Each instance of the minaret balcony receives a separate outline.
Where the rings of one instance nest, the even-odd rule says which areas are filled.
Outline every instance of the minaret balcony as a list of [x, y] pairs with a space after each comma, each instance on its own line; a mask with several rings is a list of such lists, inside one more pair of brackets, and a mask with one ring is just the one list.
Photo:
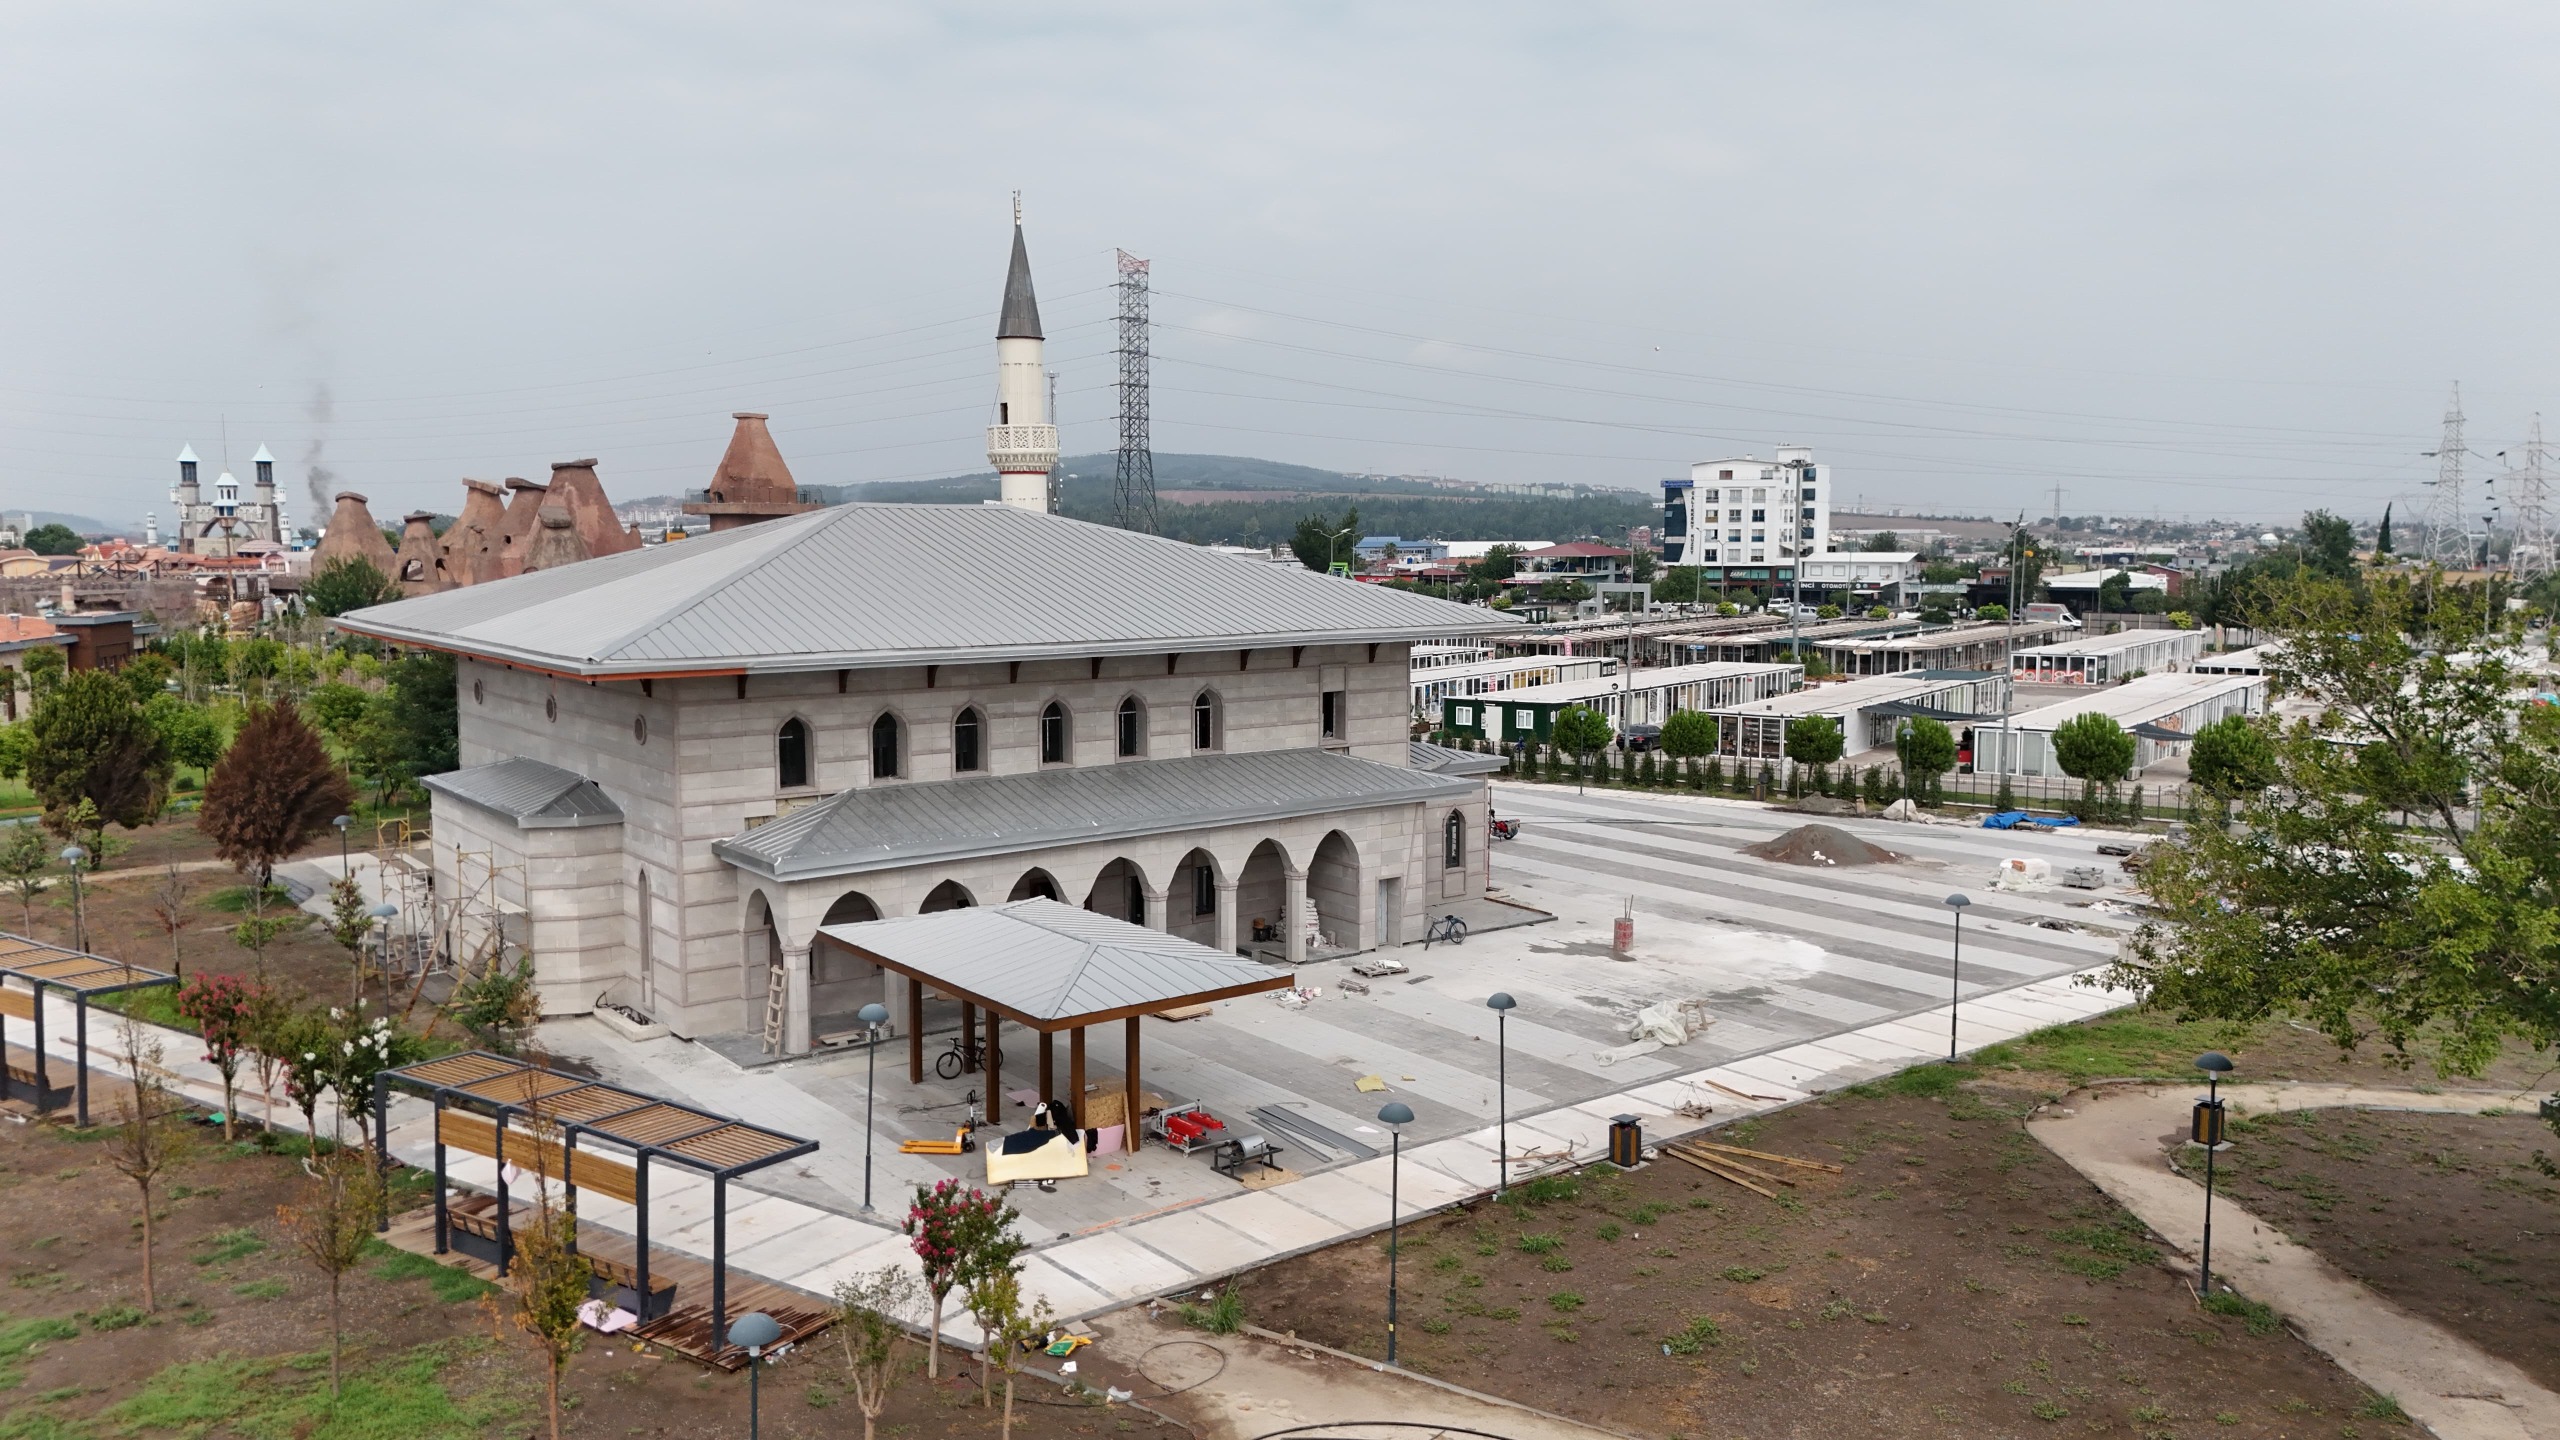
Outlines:
[[1059, 446], [1056, 426], [1051, 425], [997, 425], [988, 427], [987, 449], [991, 465], [1000, 471], [1046, 471], [1057, 459]]

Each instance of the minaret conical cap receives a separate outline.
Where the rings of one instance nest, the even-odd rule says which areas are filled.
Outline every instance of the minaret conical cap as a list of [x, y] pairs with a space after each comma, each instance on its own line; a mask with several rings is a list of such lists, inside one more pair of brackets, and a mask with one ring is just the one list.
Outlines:
[[1000, 316], [997, 338], [1043, 338], [1023, 232], [1018, 222], [1014, 229], [1012, 250]]

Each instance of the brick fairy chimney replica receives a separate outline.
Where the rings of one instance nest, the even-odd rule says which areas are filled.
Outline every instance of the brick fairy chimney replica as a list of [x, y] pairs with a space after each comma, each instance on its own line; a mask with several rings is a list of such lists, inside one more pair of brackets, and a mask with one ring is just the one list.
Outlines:
[[504, 483], [508, 494], [508, 502], [498, 526], [495, 547], [480, 578], [484, 581], [522, 573], [524, 554], [538, 527], [537, 517], [547, 495], [547, 486], [517, 477], [508, 477]]
[[[546, 512], [557, 504], [568, 514], [587, 553], [580, 558], [599, 557], [642, 548], [643, 542], [636, 527], [624, 525], [608, 500], [595, 470], [596, 459], [584, 459], [553, 463], [551, 481], [541, 510]], [[532, 568], [529, 557], [525, 568]]]
[[405, 516], [403, 534], [394, 560], [398, 568], [391, 577], [397, 582], [404, 597], [436, 593], [454, 587], [456, 582], [449, 577], [438, 539], [431, 527], [433, 512], [413, 511]]
[[534, 535], [523, 556], [522, 573], [558, 568], [592, 557], [580, 528], [568, 505], [558, 498], [547, 501], [538, 513]]
[[350, 490], [336, 493], [335, 506], [312, 561], [312, 572], [316, 574], [345, 559], [362, 559], [386, 578], [398, 577], [397, 557], [367, 508], [367, 496]]
[[713, 533], [764, 520], [824, 508], [803, 498], [767, 427], [768, 414], [756, 412], [734, 412], [735, 427], [731, 441], [705, 491], [682, 506], [686, 514], [708, 516]]
[[465, 478], [466, 498], [460, 514], [438, 543], [446, 577], [452, 584], [467, 586], [496, 576], [493, 567], [499, 531], [504, 517], [503, 491], [495, 483]]

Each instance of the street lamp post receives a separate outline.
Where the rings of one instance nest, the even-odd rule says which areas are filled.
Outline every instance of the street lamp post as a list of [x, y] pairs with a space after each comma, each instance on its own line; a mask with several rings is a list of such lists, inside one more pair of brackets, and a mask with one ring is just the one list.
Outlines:
[[1954, 931], [1951, 967], [1950, 1033], [1947, 1063], [1955, 1063], [1958, 1057], [1957, 1010], [1960, 999], [1961, 981], [1961, 921], [1964, 911], [1970, 904], [1969, 897], [1961, 893], [1948, 895], [1944, 902], [1954, 913]]
[[1328, 560], [1327, 573], [1331, 574], [1338, 561], [1338, 540], [1351, 532], [1352, 527], [1346, 527], [1341, 530], [1328, 532]]
[[330, 822], [337, 829], [341, 843], [342, 869], [342, 880], [351, 878], [351, 862], [349, 854], [349, 833], [352, 823], [352, 816], [341, 813]]
[[1498, 1041], [1498, 1072], [1497, 1089], [1498, 1123], [1497, 1198], [1507, 1194], [1508, 1149], [1507, 1144], [1507, 1014], [1518, 1003], [1507, 992], [1497, 992], [1485, 1002], [1497, 1015]]
[[873, 1119], [876, 1106], [876, 1059], [880, 1028], [890, 1017], [885, 1006], [875, 1002], [863, 1006], [856, 1016], [868, 1029], [868, 1052], [866, 1082], [866, 1130], [864, 1211], [867, 1215], [873, 1211], [872, 1183], [873, 1177]]
[[760, 1398], [759, 1377], [761, 1352], [781, 1338], [781, 1327], [773, 1318], [762, 1312], [751, 1312], [741, 1316], [728, 1327], [727, 1343], [746, 1349], [751, 1380], [750, 1438], [756, 1440], [760, 1423]]
[[1402, 1102], [1391, 1101], [1378, 1112], [1377, 1119], [1391, 1130], [1390, 1244], [1390, 1280], [1387, 1317], [1387, 1364], [1395, 1365], [1397, 1353], [1398, 1257], [1400, 1222], [1400, 1194], [1399, 1189], [1401, 1128], [1415, 1119], [1412, 1109]]
[[2204, 1146], [2206, 1157], [2205, 1199], [2200, 1266], [2199, 1300], [2210, 1298], [2211, 1268], [2211, 1216], [2214, 1187], [2214, 1156], [2224, 1142], [2224, 1105], [2218, 1098], [2218, 1079], [2235, 1068], [2233, 1062], [2221, 1052], [2206, 1052], [2192, 1063], [2208, 1077], [2208, 1097], [2196, 1103], [2191, 1123], [2191, 1142]]
[[74, 949], [86, 953], [88, 949], [85, 924], [85, 901], [82, 877], [84, 865], [90, 853], [76, 843], [65, 847], [59, 854], [59, 859], [69, 868], [74, 894]]

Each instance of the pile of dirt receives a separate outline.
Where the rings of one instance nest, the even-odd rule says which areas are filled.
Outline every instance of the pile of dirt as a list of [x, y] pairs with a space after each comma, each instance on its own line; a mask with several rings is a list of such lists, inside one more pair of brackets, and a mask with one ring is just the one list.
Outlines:
[[1911, 857], [1870, 844], [1837, 827], [1809, 823], [1766, 842], [1744, 847], [1747, 854], [1788, 864], [1815, 866], [1865, 865], [1904, 862]]

